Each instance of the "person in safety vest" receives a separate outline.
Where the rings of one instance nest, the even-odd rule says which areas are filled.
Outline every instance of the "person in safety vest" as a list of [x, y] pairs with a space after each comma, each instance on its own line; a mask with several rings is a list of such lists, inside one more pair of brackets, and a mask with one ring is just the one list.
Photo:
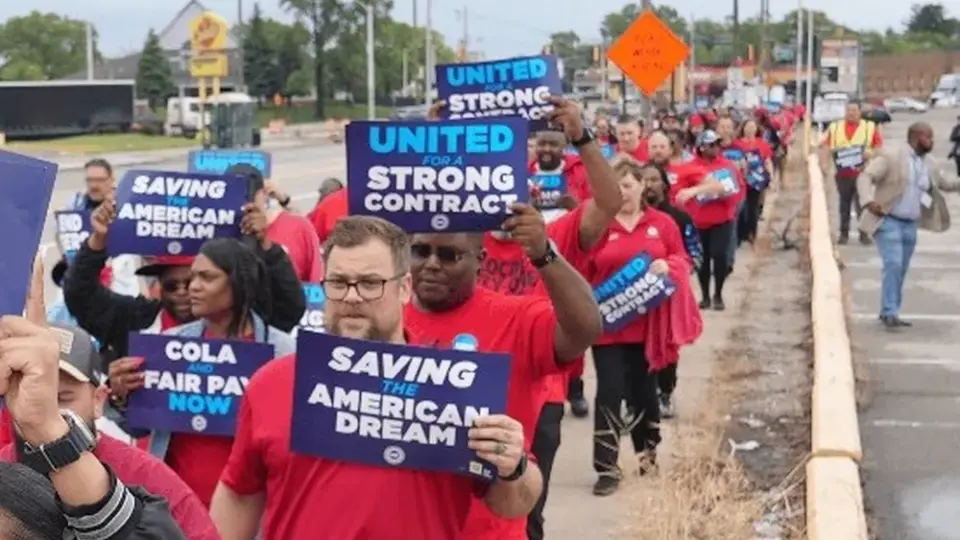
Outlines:
[[[861, 214], [861, 209], [858, 203], [857, 178], [875, 152], [882, 144], [882, 136], [874, 123], [863, 119], [859, 103], [852, 102], [847, 105], [845, 118], [831, 123], [828, 127], [826, 137], [821, 144], [824, 152], [820, 162], [827, 163], [826, 151], [831, 152], [836, 172], [836, 185], [839, 197], [839, 216], [840, 232], [838, 244], [848, 243], [852, 208], [856, 208], [858, 219]], [[859, 239], [864, 246], [871, 243], [870, 237], [861, 231]]]

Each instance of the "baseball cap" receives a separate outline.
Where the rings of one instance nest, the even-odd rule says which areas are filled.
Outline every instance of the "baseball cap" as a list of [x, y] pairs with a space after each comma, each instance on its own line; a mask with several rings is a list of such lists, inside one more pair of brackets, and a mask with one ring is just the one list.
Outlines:
[[249, 194], [253, 194], [264, 188], [264, 179], [263, 174], [259, 169], [248, 163], [238, 163], [228, 168], [224, 173], [226, 175], [231, 175], [243, 177], [247, 182]]
[[195, 256], [175, 255], [164, 255], [151, 258], [147, 264], [139, 268], [135, 273], [137, 276], [152, 277], [159, 277], [168, 267], [185, 266], [192, 266]]
[[50, 328], [58, 335], [60, 342], [60, 357], [59, 366], [60, 370], [79, 382], [90, 383], [96, 385], [101, 384], [105, 378], [101, 370], [101, 357], [94, 340], [90, 334], [78, 327], [63, 323], [50, 323]]
[[719, 141], [719, 138], [716, 132], [712, 130], [705, 130], [697, 137], [696, 144], [698, 147], [713, 144]]

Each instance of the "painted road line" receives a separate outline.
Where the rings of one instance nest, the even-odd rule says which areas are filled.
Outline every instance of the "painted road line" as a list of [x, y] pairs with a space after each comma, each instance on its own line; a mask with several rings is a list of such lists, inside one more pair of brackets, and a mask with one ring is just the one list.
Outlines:
[[[917, 263], [911, 263], [909, 269], [912, 270], [931, 270], [954, 271], [960, 271], [960, 263], [954, 264], [928, 263], [921, 262]], [[882, 262], [878, 259], [874, 259], [869, 261], [844, 261], [842, 265], [846, 268], [882, 270]]]
[[868, 424], [874, 427], [881, 428], [897, 428], [920, 429], [955, 430], [960, 429], [960, 422], [928, 421], [917, 421], [898, 419], [879, 419], [869, 421]]
[[[899, 314], [901, 319], [909, 321], [916, 320], [923, 321], [946, 322], [960, 322], [960, 314], [934, 314], [912, 313]], [[877, 312], [860, 312], [851, 314], [851, 317], [856, 320], [879, 320]]]
[[909, 358], [884, 357], [880, 358], [867, 358], [867, 364], [875, 365], [913, 366], [914, 367], [933, 366], [944, 367], [955, 366], [960, 368], [960, 358]]

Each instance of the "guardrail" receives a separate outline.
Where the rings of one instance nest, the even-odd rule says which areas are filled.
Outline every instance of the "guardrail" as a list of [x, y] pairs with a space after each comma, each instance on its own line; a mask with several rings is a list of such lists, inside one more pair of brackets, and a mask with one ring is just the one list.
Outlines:
[[807, 153], [810, 205], [809, 252], [813, 277], [811, 301], [814, 347], [814, 366], [812, 400], [811, 456], [806, 465], [806, 494], [807, 532], [809, 540], [868, 540], [868, 535], [859, 467], [863, 455], [860, 436], [855, 391], [855, 381], [850, 340], [845, 318], [842, 282], [834, 251], [824, 179], [816, 150]]

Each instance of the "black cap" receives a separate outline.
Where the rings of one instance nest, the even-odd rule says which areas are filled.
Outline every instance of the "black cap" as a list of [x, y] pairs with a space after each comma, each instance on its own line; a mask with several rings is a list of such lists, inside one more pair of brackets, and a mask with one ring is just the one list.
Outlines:
[[101, 358], [97, 347], [92, 337], [87, 332], [80, 328], [66, 323], [50, 323], [50, 328], [60, 337], [60, 360], [59, 364], [60, 370], [79, 382], [90, 383], [98, 386], [106, 379], [101, 370]]
[[248, 192], [251, 196], [255, 193], [264, 188], [264, 178], [262, 173], [259, 169], [248, 163], [238, 163], [229, 167], [223, 174], [229, 175], [240, 176], [246, 179], [248, 183]]
[[64, 277], [67, 270], [68, 266], [66, 259], [62, 259], [56, 263], [51, 270], [51, 281], [58, 287], [62, 287], [62, 281]]

